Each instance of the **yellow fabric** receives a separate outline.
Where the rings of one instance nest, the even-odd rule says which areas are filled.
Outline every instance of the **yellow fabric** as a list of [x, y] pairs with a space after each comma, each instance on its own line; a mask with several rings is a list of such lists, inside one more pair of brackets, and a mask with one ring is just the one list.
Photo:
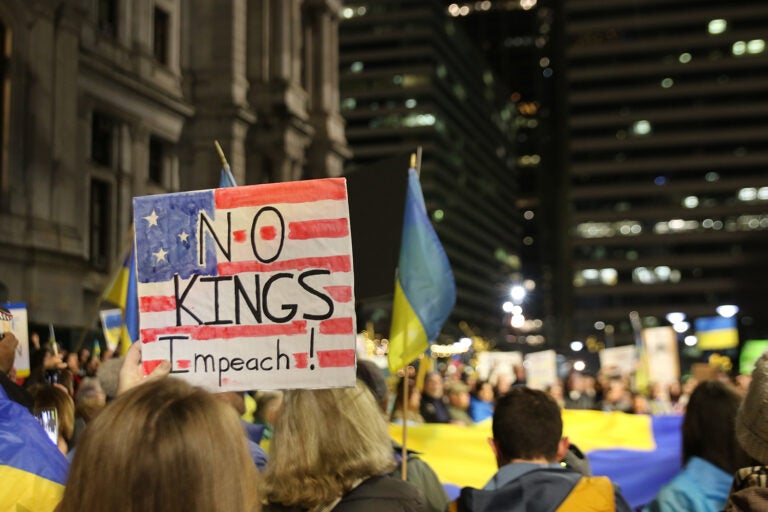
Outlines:
[[399, 281], [396, 281], [392, 318], [388, 348], [388, 363], [390, 372], [394, 374], [416, 359], [428, 349], [428, 342], [426, 332], [422, 324], [404, 293]]
[[2, 491], [0, 491], [0, 511], [15, 511], [20, 512], [25, 511], [44, 512], [53, 511], [63, 497], [64, 486], [23, 470], [8, 466], [0, 465], [0, 479]]
[[556, 510], [559, 512], [615, 512], [615, 501], [613, 487], [610, 481], [607, 477], [583, 477], [577, 484], [571, 492]]
[[717, 329], [719, 330], [705, 331], [697, 331], [698, 347], [701, 350], [720, 350], [738, 347], [739, 341], [738, 333], [737, 329]]
[[[469, 427], [446, 424], [429, 424], [407, 427], [407, 448], [421, 452], [420, 457], [433, 467], [441, 482], [460, 486], [483, 487], [497, 471], [495, 458], [487, 440], [492, 437], [491, 419]], [[562, 414], [564, 423], [564, 434], [584, 452], [600, 449], [629, 449], [650, 451], [655, 449], [650, 417], [646, 415], [634, 415], [617, 412], [606, 413], [599, 411], [564, 410]], [[402, 425], [390, 425], [390, 436], [398, 442], [402, 442]]]

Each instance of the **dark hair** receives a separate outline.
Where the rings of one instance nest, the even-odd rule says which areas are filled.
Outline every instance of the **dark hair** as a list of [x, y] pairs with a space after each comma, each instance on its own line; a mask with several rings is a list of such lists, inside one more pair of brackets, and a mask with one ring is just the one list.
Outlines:
[[356, 373], [357, 379], [361, 380], [369, 389], [378, 405], [384, 409], [387, 405], [389, 398], [389, 393], [386, 381], [382, 371], [373, 361], [358, 359]]
[[521, 386], [512, 388], [509, 392], [498, 399], [493, 416], [492, 432], [499, 450], [499, 457], [507, 460], [518, 459], [528, 460], [543, 457], [550, 461], [556, 461], [558, 448], [563, 426], [560, 408], [553, 398], [541, 391]]
[[686, 464], [692, 456], [697, 456], [717, 466], [728, 473], [733, 473], [740, 468], [753, 464], [751, 460], [738, 443], [735, 436], [735, 420], [741, 398], [731, 386], [718, 381], [706, 381], [699, 384], [690, 397], [682, 427], [682, 447], [683, 463]]

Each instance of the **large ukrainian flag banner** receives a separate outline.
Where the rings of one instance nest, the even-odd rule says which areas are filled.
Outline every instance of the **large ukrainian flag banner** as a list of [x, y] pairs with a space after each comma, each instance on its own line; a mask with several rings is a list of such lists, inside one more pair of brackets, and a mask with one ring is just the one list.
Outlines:
[[135, 248], [132, 244], [130, 252], [124, 261], [113, 281], [104, 294], [103, 299], [120, 307], [123, 315], [123, 324], [121, 330], [119, 351], [123, 355], [127, 352], [132, 343], [139, 338], [138, 303], [137, 286], [135, 264]]
[[68, 462], [35, 419], [26, 408], [8, 399], [0, 386], [0, 511], [11, 510], [43, 512], [52, 511], [61, 500], [68, 471]]
[[435, 339], [454, 306], [456, 298], [455, 284], [449, 261], [428, 217], [416, 169], [410, 168], [409, 173], [400, 250], [388, 351], [388, 360], [390, 372], [394, 373], [414, 360], [428, 348], [428, 341]]
[[[682, 415], [650, 417], [652, 416], [597, 411], [563, 410], [564, 435], [588, 457], [593, 475], [609, 476], [614, 483], [618, 484], [624, 496], [633, 507], [639, 507], [651, 501], [663, 484], [667, 483], [681, 468], [681, 431]], [[487, 440], [492, 437], [491, 419], [473, 426], [467, 427], [445, 424], [408, 425], [408, 449], [418, 451], [420, 457], [432, 466], [441, 481], [455, 497], [459, 488], [467, 486], [482, 488], [497, 471], [496, 461]], [[402, 426], [390, 425], [390, 434], [393, 439], [402, 439]]]

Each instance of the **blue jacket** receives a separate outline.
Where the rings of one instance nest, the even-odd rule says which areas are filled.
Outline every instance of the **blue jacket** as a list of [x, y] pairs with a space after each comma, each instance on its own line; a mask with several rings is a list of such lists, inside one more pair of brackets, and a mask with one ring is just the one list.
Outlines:
[[678, 511], [701, 512], [718, 512], [724, 508], [729, 492], [732, 481], [732, 475], [703, 459], [696, 457], [692, 457], [681, 472], [676, 475], [670, 482], [661, 489], [654, 500], [644, 508], [644, 512], [667, 512]]

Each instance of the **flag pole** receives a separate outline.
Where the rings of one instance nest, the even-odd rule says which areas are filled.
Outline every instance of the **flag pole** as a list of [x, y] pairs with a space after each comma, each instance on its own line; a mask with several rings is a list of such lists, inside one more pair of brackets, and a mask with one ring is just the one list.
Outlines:
[[236, 183], [230, 167], [227, 160], [222, 148], [219, 143], [218, 140], [214, 140], [214, 144], [218, 155], [221, 161], [223, 171], [226, 173], [232, 184]]

